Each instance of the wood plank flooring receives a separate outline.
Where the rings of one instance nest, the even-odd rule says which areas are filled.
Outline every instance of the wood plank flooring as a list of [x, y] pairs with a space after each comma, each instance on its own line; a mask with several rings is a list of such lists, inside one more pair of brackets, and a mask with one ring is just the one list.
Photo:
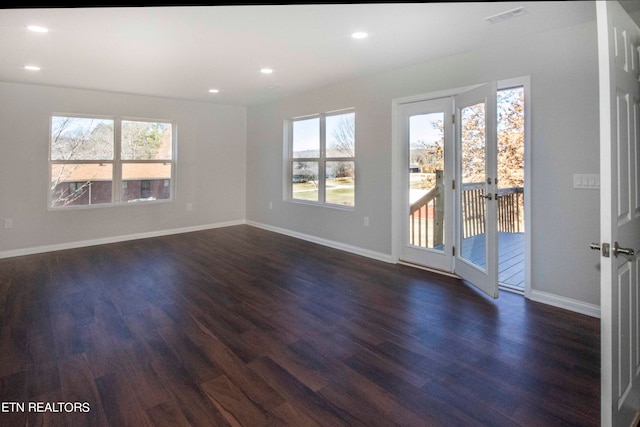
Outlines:
[[[599, 320], [528, 301], [520, 296], [503, 292], [497, 301], [490, 300], [461, 282], [413, 268], [375, 261], [248, 226], [232, 227], [0, 260], [0, 425], [135, 426], [393, 426], [475, 426], [594, 426], [599, 424]], [[5, 411], [7, 402], [87, 402], [90, 411]]]

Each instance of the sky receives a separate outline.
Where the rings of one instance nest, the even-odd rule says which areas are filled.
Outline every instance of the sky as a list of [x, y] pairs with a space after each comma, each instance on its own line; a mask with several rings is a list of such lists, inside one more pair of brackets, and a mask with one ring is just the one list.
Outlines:
[[435, 123], [439, 120], [443, 120], [444, 114], [442, 113], [432, 113], [428, 114], [415, 115], [410, 117], [409, 134], [410, 145], [412, 148], [416, 146], [419, 141], [423, 141], [427, 143], [430, 143], [441, 138], [441, 134], [440, 130], [434, 128], [433, 123]]
[[[316, 117], [307, 119], [293, 121], [293, 133], [294, 137], [293, 142], [293, 153], [313, 150], [318, 151], [320, 144], [320, 119]], [[355, 113], [348, 113], [344, 114], [330, 115], [325, 117], [326, 135], [326, 145], [328, 149], [334, 144], [333, 131], [334, 127], [338, 126], [341, 118], [344, 116], [352, 115]]]

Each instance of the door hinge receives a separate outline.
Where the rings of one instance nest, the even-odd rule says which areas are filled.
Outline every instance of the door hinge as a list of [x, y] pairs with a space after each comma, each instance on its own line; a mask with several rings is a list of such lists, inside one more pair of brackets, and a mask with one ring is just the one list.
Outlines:
[[456, 122], [456, 115], [454, 114], [452, 114], [452, 124], [455, 124]]
[[452, 246], [452, 256], [455, 256], [455, 246]]
[[455, 180], [452, 180], [452, 188], [454, 191], [456, 187], [455, 186]]

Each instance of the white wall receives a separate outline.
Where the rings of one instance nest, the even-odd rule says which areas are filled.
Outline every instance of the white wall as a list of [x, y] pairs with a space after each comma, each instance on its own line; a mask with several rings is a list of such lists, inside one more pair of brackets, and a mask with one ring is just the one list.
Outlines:
[[[245, 108], [140, 96], [6, 83], [0, 83], [0, 219], [13, 218], [13, 229], [5, 229], [0, 221], [0, 255], [10, 255], [39, 248], [105, 239], [244, 220], [245, 214], [245, 200], [246, 112]], [[176, 198], [175, 202], [105, 207], [91, 209], [51, 211], [47, 209], [49, 133], [49, 117], [53, 112], [165, 119], [176, 122], [178, 160]], [[186, 211], [187, 203], [193, 203], [193, 211]]]
[[[392, 250], [392, 100], [404, 97], [527, 75], [531, 76], [532, 136], [531, 146], [532, 266], [532, 290], [535, 294], [552, 296], [598, 308], [599, 302], [598, 256], [587, 248], [589, 242], [598, 240], [599, 220], [598, 215], [599, 191], [573, 190], [573, 173], [597, 173], [599, 168], [597, 47], [596, 42], [596, 26], [594, 22], [522, 39], [514, 38], [500, 45], [320, 89], [281, 101], [248, 109], [247, 155], [247, 220], [388, 256]], [[283, 120], [297, 116], [334, 110], [354, 106], [356, 110], [356, 208], [350, 211], [292, 203], [283, 200]], [[363, 227], [363, 216], [370, 217], [370, 227]]]

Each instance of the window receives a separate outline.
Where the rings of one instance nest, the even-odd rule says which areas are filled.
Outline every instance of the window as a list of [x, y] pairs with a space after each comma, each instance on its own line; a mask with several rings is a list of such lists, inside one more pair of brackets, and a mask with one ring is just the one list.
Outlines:
[[173, 167], [172, 158], [173, 145], [172, 140], [172, 127], [170, 123], [162, 123], [146, 121], [134, 121], [122, 120], [121, 159], [122, 167], [122, 181], [127, 183], [127, 187], [122, 190], [122, 201], [130, 202], [167, 199], [171, 198], [170, 186], [165, 185], [165, 181], [171, 181]]
[[53, 208], [102, 205], [171, 199], [173, 178], [175, 171], [173, 156], [174, 145], [172, 124], [167, 122], [122, 120], [117, 118], [102, 118], [53, 115], [51, 119], [50, 150], [50, 197], [49, 206]]
[[151, 181], [149, 180], [141, 180], [140, 182], [140, 186], [141, 190], [140, 193], [140, 197], [144, 199], [151, 197]]
[[291, 200], [312, 202], [332, 205], [355, 206], [355, 115], [353, 111], [327, 114], [292, 120], [290, 128], [290, 159], [289, 170], [290, 196]]

